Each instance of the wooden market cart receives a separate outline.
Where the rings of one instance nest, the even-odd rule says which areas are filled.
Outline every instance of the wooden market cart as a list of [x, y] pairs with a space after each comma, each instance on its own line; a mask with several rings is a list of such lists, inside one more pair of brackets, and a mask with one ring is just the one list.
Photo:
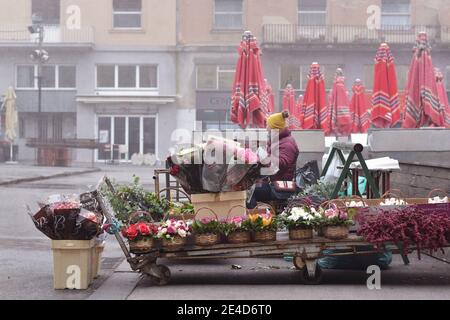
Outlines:
[[[283, 257], [288, 255], [293, 257], [293, 264], [299, 272], [299, 276], [303, 284], [320, 284], [322, 279], [322, 271], [317, 262], [320, 257], [331, 256], [360, 255], [378, 253], [379, 251], [374, 250], [361, 251], [357, 248], [367, 247], [372, 245], [353, 233], [348, 238], [341, 240], [332, 240], [319, 236], [306, 240], [286, 240], [280, 239], [276, 241], [264, 242], [254, 242], [242, 244], [231, 244], [223, 243], [205, 247], [193, 245], [187, 245], [182, 248], [174, 250], [163, 248], [156, 248], [147, 254], [132, 254], [117, 230], [115, 236], [132, 270], [148, 276], [155, 285], [165, 285], [169, 283], [171, 275], [170, 268], [158, 262], [159, 259], [180, 260], [213, 259], [249, 258], [264, 257]], [[108, 223], [114, 223], [114, 213], [107, 200], [101, 195], [99, 186], [91, 193], [101, 208]], [[395, 254], [402, 254], [405, 264], [410, 263], [400, 247], [391, 243], [386, 243], [384, 248]], [[106, 176], [101, 182], [106, 184], [112, 192], [116, 192]], [[324, 254], [325, 249], [339, 249], [331, 254]], [[283, 238], [283, 233], [279, 233], [279, 238]]]

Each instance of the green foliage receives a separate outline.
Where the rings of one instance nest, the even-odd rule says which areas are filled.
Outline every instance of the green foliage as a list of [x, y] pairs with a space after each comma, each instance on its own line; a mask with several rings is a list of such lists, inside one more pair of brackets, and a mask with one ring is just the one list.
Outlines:
[[310, 196], [310, 197], [314, 196], [320, 198], [326, 199], [327, 200], [331, 200], [333, 192], [336, 186], [336, 182], [326, 182], [322, 180], [319, 180], [317, 184], [315, 184], [308, 186], [303, 190], [300, 193], [301, 196]]
[[251, 230], [256, 232], [260, 231], [264, 231], [268, 230], [273, 231], [277, 231], [278, 229], [279, 222], [279, 218], [274, 216], [269, 217], [265, 215], [259, 215], [255, 218], [250, 218], [251, 224]]
[[218, 233], [222, 230], [221, 229], [220, 223], [216, 220], [207, 220], [204, 219], [200, 220], [194, 220], [192, 224], [192, 228], [193, 232], [199, 234], [214, 233]]
[[[158, 199], [158, 196], [154, 193], [146, 191], [139, 183], [140, 181], [139, 177], [133, 175], [133, 182], [125, 185], [120, 185], [114, 182], [113, 183], [116, 192], [114, 194], [105, 186], [101, 191], [108, 199], [115, 213], [116, 218], [124, 224], [128, 223], [131, 214], [137, 211], [145, 211], [151, 214], [152, 219], [148, 217], [143, 216], [139, 218], [139, 221], [146, 221], [151, 222], [151, 220], [158, 221], [162, 221], [166, 214], [170, 208], [170, 202], [165, 199]], [[134, 223], [137, 221], [132, 221], [130, 222]]]
[[237, 219], [230, 220], [226, 222], [221, 222], [220, 225], [220, 229], [222, 233], [226, 236], [234, 232], [249, 231], [253, 230], [252, 229], [252, 224], [250, 220], [246, 218], [235, 218]]

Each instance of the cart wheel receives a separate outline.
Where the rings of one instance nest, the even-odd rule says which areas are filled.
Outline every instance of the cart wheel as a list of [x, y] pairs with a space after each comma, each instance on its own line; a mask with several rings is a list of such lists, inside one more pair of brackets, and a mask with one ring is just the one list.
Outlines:
[[167, 266], [163, 265], [159, 265], [157, 266], [162, 275], [162, 278], [157, 277], [150, 275], [149, 276], [151, 280], [151, 281], [154, 285], [163, 286], [168, 284], [170, 280], [171, 274], [170, 270]]
[[301, 270], [305, 267], [305, 263], [303, 262], [302, 258], [298, 256], [294, 256], [293, 261], [293, 263], [296, 268], [296, 269]]
[[308, 272], [306, 265], [304, 267], [300, 269], [300, 277], [303, 284], [308, 285], [316, 285], [321, 283], [323, 275], [322, 270], [317, 264], [314, 277], [311, 277]]

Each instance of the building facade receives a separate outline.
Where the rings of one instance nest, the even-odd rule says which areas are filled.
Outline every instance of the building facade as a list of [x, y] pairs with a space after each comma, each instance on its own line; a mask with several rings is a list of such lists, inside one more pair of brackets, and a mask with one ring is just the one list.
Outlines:
[[[20, 161], [34, 161], [36, 150], [26, 147], [26, 139], [33, 138], [55, 140], [67, 138], [88, 139], [98, 139], [102, 144], [115, 146], [95, 151], [95, 159], [99, 161], [115, 160], [130, 161], [133, 155], [156, 155], [162, 158], [166, 152], [163, 147], [170, 143], [170, 134], [176, 127], [176, 1], [140, 0], [23, 0], [13, 1], [1, 0], [0, 22], [0, 87], [2, 91], [11, 86], [15, 87], [20, 120], [18, 145]], [[43, 18], [44, 32], [43, 48], [49, 53], [50, 58], [42, 68], [42, 109], [38, 113], [37, 66], [28, 56], [37, 47], [36, 36], [27, 31], [35, 13]], [[79, 149], [73, 152], [73, 161], [92, 161], [92, 151]], [[38, 126], [37, 118], [44, 118], [44, 126]]]
[[[388, 42], [396, 60], [398, 84], [400, 90], [405, 89], [412, 50], [417, 34], [421, 31], [427, 31], [433, 47], [432, 55], [435, 66], [446, 71], [446, 78], [450, 78], [450, 27], [450, 0], [427, 1], [423, 0], [180, 0], [181, 23], [181, 34], [179, 38], [180, 54], [183, 68], [178, 70], [182, 80], [191, 79], [190, 86], [179, 86], [184, 106], [196, 106], [197, 120], [203, 122], [203, 128], [225, 128], [234, 127], [229, 122], [230, 91], [237, 59], [237, 46], [244, 31], [249, 29], [256, 36], [263, 52], [262, 58], [265, 75], [275, 92], [278, 111], [281, 105], [282, 91], [288, 84], [292, 84], [298, 95], [303, 94], [306, 86], [309, 67], [313, 61], [319, 62], [324, 73], [327, 90], [331, 89], [335, 70], [339, 67], [344, 69], [348, 92], [356, 78], [361, 78], [369, 90], [373, 84], [373, 62], [377, 48], [383, 42]], [[450, 91], [450, 80], [446, 86]]]
[[[130, 161], [134, 155], [152, 154], [163, 160], [172, 142], [174, 129], [198, 130], [235, 128], [229, 121], [230, 95], [237, 58], [237, 48], [244, 30], [252, 30], [262, 48], [265, 75], [274, 90], [277, 104], [276, 109], [280, 110], [282, 90], [290, 82], [299, 94], [303, 94], [310, 64], [315, 60], [321, 64], [329, 91], [337, 67], [344, 68], [348, 91], [356, 78], [362, 79], [368, 89], [372, 88], [374, 55], [381, 41], [389, 44], [396, 60], [399, 89], [405, 87], [415, 37], [419, 31], [427, 31], [433, 47], [432, 55], [434, 64], [450, 76], [450, 0], [143, 0], [0, 0], [0, 91], [4, 92], [10, 85], [16, 89], [19, 114], [19, 161], [35, 160], [35, 150], [25, 146], [27, 138], [56, 139], [68, 138], [97, 139], [102, 143], [121, 147], [98, 150], [94, 156], [97, 161], [117, 160]], [[51, 58], [42, 69], [42, 109], [38, 111], [37, 67], [28, 55], [36, 48], [36, 37], [28, 31], [34, 13], [41, 15], [45, 26], [44, 48]], [[77, 150], [72, 157], [77, 161], [91, 161], [92, 155], [90, 150]], [[45, 123], [39, 133], [37, 118], [43, 118]], [[450, 80], [446, 85], [450, 92]]]

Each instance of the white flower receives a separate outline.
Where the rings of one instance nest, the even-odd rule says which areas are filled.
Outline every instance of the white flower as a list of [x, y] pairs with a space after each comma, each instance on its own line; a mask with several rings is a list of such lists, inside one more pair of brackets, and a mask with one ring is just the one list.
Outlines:
[[182, 238], [186, 237], [187, 233], [185, 230], [179, 229], [177, 231], [179, 236], [184, 237]]

